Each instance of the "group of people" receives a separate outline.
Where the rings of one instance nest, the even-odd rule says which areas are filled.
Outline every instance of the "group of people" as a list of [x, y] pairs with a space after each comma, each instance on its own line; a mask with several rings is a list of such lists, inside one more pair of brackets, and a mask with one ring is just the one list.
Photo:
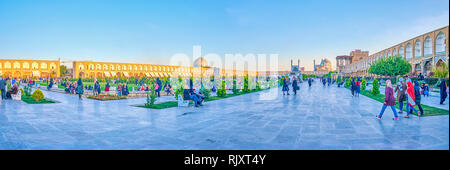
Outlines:
[[358, 98], [361, 91], [361, 85], [362, 81], [360, 77], [359, 76], [356, 80], [352, 78], [351, 84], [350, 88], [351, 86], [351, 90], [352, 96], [357, 96]]
[[[418, 81], [412, 81], [407, 76], [403, 77], [400, 77], [394, 91], [392, 84], [390, 80], [386, 80], [385, 96], [385, 100], [379, 115], [376, 116], [380, 120], [387, 106], [391, 107], [394, 114], [394, 120], [398, 120], [398, 113], [400, 114], [403, 113], [403, 106], [406, 101], [406, 114], [403, 118], [410, 118], [410, 115], [416, 112], [418, 116], [422, 116], [424, 114], [423, 109], [421, 105], [421, 89], [420, 85]], [[397, 93], [397, 99], [399, 106], [400, 111], [397, 113], [395, 106], [396, 100], [394, 94]], [[415, 109], [416, 105], [419, 110]], [[445, 79], [443, 82], [445, 86]]]
[[293, 76], [292, 80], [292, 84], [289, 77], [287, 77], [283, 78], [283, 84], [282, 89], [283, 95], [286, 95], [287, 92], [287, 95], [291, 95], [289, 93], [289, 85], [293, 84], [292, 85], [292, 89], [294, 93], [295, 96], [297, 94], [297, 90], [301, 89], [300, 88], [298, 78], [295, 76]]
[[0, 78], [0, 85], [1, 99], [3, 100], [12, 99], [12, 95], [14, 95], [18, 93], [19, 92], [18, 85], [15, 81], [11, 83], [13, 84], [12, 85], [11, 89], [7, 90], [8, 80], [10, 79], [6, 78]]
[[330, 77], [322, 77], [322, 80], [323, 86], [326, 86], [327, 82], [329, 87], [332, 83], [332, 81]]

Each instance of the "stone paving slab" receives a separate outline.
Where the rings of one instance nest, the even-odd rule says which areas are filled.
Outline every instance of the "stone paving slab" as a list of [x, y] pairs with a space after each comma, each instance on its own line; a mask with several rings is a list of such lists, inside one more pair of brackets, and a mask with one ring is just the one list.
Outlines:
[[[352, 97], [348, 89], [331, 86], [324, 87], [317, 82], [310, 88], [302, 85], [297, 95], [283, 96], [280, 88], [273, 90], [279, 93], [272, 95], [275, 100], [260, 100], [260, 95], [270, 90], [208, 102], [200, 108], [190, 107], [172, 108], [160, 110], [148, 109], [131, 106], [145, 103], [146, 98], [112, 101], [99, 101], [88, 99], [79, 100], [76, 96], [44, 91], [45, 95], [60, 103], [31, 105], [18, 101], [0, 101], [0, 149], [131, 149], [135, 150], [146, 149], [258, 149], [266, 150], [279, 149], [357, 150], [404, 149], [412, 150], [421, 149], [449, 149], [449, 116], [416, 117], [392, 121], [392, 111], [387, 109], [382, 121], [375, 119], [375, 115], [380, 111], [382, 104], [364, 96]], [[171, 98], [159, 98], [160, 102]]]

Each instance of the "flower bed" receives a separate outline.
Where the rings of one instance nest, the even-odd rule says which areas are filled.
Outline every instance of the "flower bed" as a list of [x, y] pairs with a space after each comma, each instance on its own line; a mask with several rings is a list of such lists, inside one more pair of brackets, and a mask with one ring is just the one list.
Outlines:
[[124, 96], [113, 95], [103, 94], [105, 95], [101, 94], [99, 95], [91, 95], [86, 98], [92, 99], [104, 101], [111, 100], [118, 100], [125, 99], [128, 97]]

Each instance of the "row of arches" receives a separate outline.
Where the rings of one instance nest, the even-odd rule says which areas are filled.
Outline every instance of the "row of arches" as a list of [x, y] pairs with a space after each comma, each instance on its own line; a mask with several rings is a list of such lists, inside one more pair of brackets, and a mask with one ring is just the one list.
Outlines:
[[434, 56], [446, 55], [446, 45], [447, 39], [445, 33], [441, 31], [435, 36], [434, 40], [431, 35], [426, 36], [423, 41], [419, 37], [412, 42], [407, 42], [400, 45], [391, 49], [388, 49], [370, 56], [369, 59], [369, 64], [383, 58], [390, 56], [399, 56], [403, 57], [408, 60], [415, 58], [425, 57], [429, 57], [433, 56], [433, 46], [434, 48]]
[[41, 69], [45, 69], [43, 70], [49, 69], [54, 70], [52, 69], [57, 69], [57, 64], [54, 62], [49, 62], [51, 63], [45, 62], [40, 62], [42, 63], [34, 62], [28, 62], [10, 61], [0, 61], [0, 69], [6, 69], [4, 70], [11, 69], [32, 69], [36, 70]]
[[166, 72], [178, 70], [186, 72], [190, 71], [189, 70], [189, 68], [185, 67], [169, 66], [151, 65], [145, 65], [125, 64], [111, 64], [91, 63], [81, 63], [76, 66], [78, 70], [83, 71], [83, 70], [94, 71], [162, 71]]

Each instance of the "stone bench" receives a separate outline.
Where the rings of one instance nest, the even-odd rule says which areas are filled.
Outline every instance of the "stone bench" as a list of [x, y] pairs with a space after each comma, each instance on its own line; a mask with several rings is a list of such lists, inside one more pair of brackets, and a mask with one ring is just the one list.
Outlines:
[[22, 91], [18, 90], [17, 94], [11, 94], [12, 100], [21, 100], [21, 92]]

